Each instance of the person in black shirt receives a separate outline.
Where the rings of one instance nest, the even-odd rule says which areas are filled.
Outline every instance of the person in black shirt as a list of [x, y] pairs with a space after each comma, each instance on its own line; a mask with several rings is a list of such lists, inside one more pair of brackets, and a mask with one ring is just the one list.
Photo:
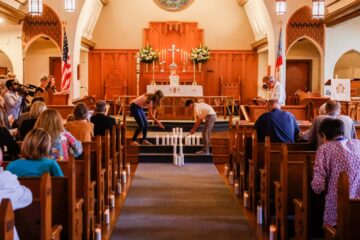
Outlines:
[[106, 131], [104, 130], [109, 129], [111, 133], [112, 128], [116, 123], [115, 119], [111, 117], [105, 115], [106, 113], [106, 102], [102, 100], [98, 100], [96, 103], [95, 113], [94, 114], [90, 119], [90, 120], [94, 125], [94, 136], [99, 136], [97, 135], [104, 136]]
[[[4, 154], [4, 159], [7, 160], [13, 160], [18, 158], [18, 155], [20, 151], [20, 149], [19, 145], [15, 142], [14, 138], [6, 127], [5, 122], [5, 118], [7, 117], [1, 110], [0, 113], [0, 148], [3, 150]], [[6, 146], [7, 151], [4, 151]]]
[[20, 139], [24, 139], [27, 133], [31, 131], [34, 127], [37, 120], [41, 113], [47, 109], [46, 104], [43, 102], [38, 102], [35, 102], [31, 107], [29, 114], [29, 119], [27, 119], [23, 120], [21, 125], [19, 129], [18, 130], [19, 137]]

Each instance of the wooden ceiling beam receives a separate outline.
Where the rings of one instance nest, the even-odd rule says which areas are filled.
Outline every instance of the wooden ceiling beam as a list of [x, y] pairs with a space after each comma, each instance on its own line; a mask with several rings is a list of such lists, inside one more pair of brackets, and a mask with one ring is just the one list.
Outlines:
[[0, 14], [6, 19], [12, 22], [17, 23], [21, 23], [25, 17], [26, 17], [27, 13], [21, 11], [11, 6], [0, 1]]
[[102, 2], [104, 6], [108, 4], [109, 2], [109, 0], [101, 0], [101, 2]]
[[354, 18], [360, 16], [360, 0], [358, 0], [346, 6], [326, 15], [324, 21], [327, 27], [330, 27], [335, 26], [339, 24]]
[[88, 39], [89, 38], [82, 37], [81, 42], [81, 44], [89, 48], [90, 50], [95, 48], [96, 43]]

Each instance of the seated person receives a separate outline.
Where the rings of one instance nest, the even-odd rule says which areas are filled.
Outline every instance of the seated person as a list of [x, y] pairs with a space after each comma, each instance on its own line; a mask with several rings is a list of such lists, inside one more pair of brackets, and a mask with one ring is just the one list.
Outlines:
[[14, 121], [12, 125], [12, 128], [20, 128], [23, 121], [30, 118], [29, 113], [30, 110], [32, 105], [36, 102], [44, 102], [45, 104], [45, 100], [44, 97], [34, 97], [31, 101], [30, 107], [29, 105], [27, 111], [27, 112], [22, 113], [19, 117], [19, 118]]
[[95, 111], [93, 116], [91, 116], [90, 120], [94, 125], [94, 135], [96, 136], [101, 135], [99, 136], [104, 136], [106, 131], [104, 130], [109, 129], [111, 133], [112, 128], [116, 123], [115, 119], [111, 117], [105, 115], [106, 113], [106, 102], [102, 100], [97, 100], [96, 105]]
[[340, 119], [326, 118], [322, 122], [319, 128], [319, 133], [324, 142], [317, 151], [314, 169], [314, 176], [311, 185], [313, 190], [318, 194], [322, 192], [326, 193], [326, 199], [323, 220], [324, 224], [328, 224], [332, 226], [336, 226], [337, 214], [337, 183], [340, 172], [345, 171], [349, 177], [349, 189], [350, 199], [356, 198], [360, 198], [360, 141], [356, 139], [347, 139], [344, 137], [345, 131], [345, 125]]
[[20, 139], [24, 139], [26, 135], [29, 131], [33, 129], [36, 122], [41, 113], [47, 109], [47, 108], [44, 102], [43, 102], [37, 101], [39, 102], [36, 102], [32, 105], [30, 110], [29, 115], [30, 118], [22, 121], [22, 123], [19, 129], [18, 130], [18, 134]]
[[348, 116], [339, 114], [341, 113], [341, 105], [337, 102], [333, 100], [329, 100], [326, 104], [325, 108], [326, 112], [326, 115], [320, 115], [316, 117], [315, 117], [309, 130], [309, 137], [308, 141], [313, 144], [318, 146], [322, 144], [324, 139], [320, 137], [319, 132], [319, 128], [324, 119], [331, 118], [340, 119], [344, 124], [345, 129], [344, 127], [345, 132], [344, 133], [344, 137], [348, 139], [356, 138], [356, 132], [353, 120]]
[[50, 151], [51, 145], [51, 137], [47, 131], [41, 128], [37, 128], [30, 131], [26, 136], [22, 144], [21, 150], [21, 154], [22, 158], [12, 162], [7, 166], [7, 170], [11, 172], [19, 177], [40, 177], [43, 173], [49, 172], [51, 176], [63, 176], [63, 172], [57, 162], [52, 159], [48, 157]]
[[42, 128], [46, 130], [50, 134], [52, 141], [52, 146], [50, 152], [50, 159], [60, 160], [59, 161], [63, 160], [67, 161], [69, 154], [73, 154], [75, 158], [82, 154], [83, 150], [81, 142], [74, 137], [71, 133], [65, 130], [63, 124], [63, 120], [59, 112], [53, 109], [47, 109], [40, 115], [35, 125], [35, 128]]
[[[26, 187], [21, 185], [18, 180], [16, 175], [15, 175], [8, 171], [4, 171], [0, 168], [0, 202], [4, 199], [10, 199], [13, 209], [13, 210], [17, 210], [18, 209], [23, 208], [31, 204], [33, 197], [32, 199], [32, 194], [30, 190]], [[14, 229], [14, 240], [18, 240], [19, 238], [16, 229]], [[2, 153], [0, 148], [0, 165], [1, 167], [2, 157]]]
[[20, 149], [19, 145], [15, 142], [14, 138], [11, 134], [6, 126], [5, 121], [5, 120], [7, 117], [5, 113], [1, 111], [0, 112], [0, 147], [3, 151], [4, 150], [6, 146], [7, 149], [6, 154], [6, 160], [13, 160], [17, 158], [20, 151]]
[[88, 118], [88, 107], [83, 103], [78, 103], [75, 107], [73, 112], [74, 120], [72, 121], [67, 122], [66, 126], [65, 127], [69, 132], [73, 134], [74, 137], [82, 142], [91, 142], [91, 139], [93, 135], [94, 124], [88, 121], [87, 116]]
[[287, 112], [281, 110], [281, 106], [277, 99], [272, 99], [267, 102], [267, 108], [268, 112], [261, 115], [255, 123], [255, 129], [257, 130], [258, 142], [265, 142], [265, 136], [270, 136], [271, 142], [284, 143], [294, 143], [297, 138], [300, 131], [295, 118], [291, 113]]

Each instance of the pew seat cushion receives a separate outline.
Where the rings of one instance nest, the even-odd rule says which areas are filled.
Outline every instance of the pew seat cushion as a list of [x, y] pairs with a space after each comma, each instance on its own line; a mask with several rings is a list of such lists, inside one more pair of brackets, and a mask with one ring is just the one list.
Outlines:
[[41, 177], [41, 175], [47, 172], [49, 172], [51, 176], [60, 177], [64, 176], [64, 175], [60, 167], [56, 161], [48, 158], [44, 158], [36, 160], [24, 159], [19, 159], [12, 162], [7, 166], [7, 170], [11, 172], [19, 177]]

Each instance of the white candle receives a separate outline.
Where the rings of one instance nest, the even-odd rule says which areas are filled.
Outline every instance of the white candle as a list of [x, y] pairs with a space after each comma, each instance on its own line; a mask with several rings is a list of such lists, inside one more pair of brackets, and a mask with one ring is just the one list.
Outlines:
[[162, 138], [162, 145], [166, 145], [165, 139], [165, 135], [163, 135]]
[[181, 165], [184, 165], [184, 154], [181, 154]]
[[177, 154], [173, 154], [173, 164], [176, 165], [177, 165]]
[[182, 135], [183, 134], [179, 135], [178, 144], [183, 144], [183, 136]]
[[176, 154], [177, 152], [177, 146], [175, 145], [173, 145], [173, 154]]
[[196, 145], [200, 145], [200, 136], [196, 136]]
[[179, 146], [179, 154], [183, 154], [183, 145], [181, 143]]
[[181, 155], [178, 155], [177, 158], [177, 164], [178, 166], [182, 166], [182, 164]]
[[109, 224], [110, 222], [110, 214], [109, 209], [106, 209], [104, 212], [104, 222], [105, 224]]
[[196, 136], [194, 135], [192, 135], [192, 143], [190, 144], [195, 145], [196, 143]]
[[240, 193], [239, 183], [237, 180], [234, 185], [234, 193], [237, 197]]
[[183, 128], [180, 128], [180, 135], [183, 135]]
[[224, 168], [224, 175], [227, 176], [228, 176], [229, 172], [229, 166], [226, 164]]
[[277, 229], [275, 225], [270, 225], [269, 238], [269, 240], [275, 240], [276, 238], [276, 233]]
[[95, 231], [95, 240], [101, 240], [101, 228], [96, 228]]
[[229, 183], [230, 185], [234, 184], [234, 175], [233, 171], [230, 171], [229, 176]]
[[128, 163], [126, 165], [127, 174], [130, 176], [131, 170], [131, 165], [132, 164]]
[[168, 135], [166, 135], [166, 145], [170, 145], [170, 136]]
[[110, 207], [113, 208], [115, 207], [115, 198], [113, 194], [111, 194], [110, 197]]
[[126, 170], [123, 170], [122, 173], [122, 182], [125, 183], [127, 182], [127, 175]]
[[157, 133], [156, 138], [156, 145], [159, 145], [159, 135]]
[[172, 129], [173, 135], [176, 135], [176, 128], [174, 128]]
[[243, 195], [244, 201], [243, 199], [244, 205], [245, 208], [249, 207], [250, 203], [249, 205], [249, 196], [248, 192], [245, 192], [244, 190], [244, 197]]
[[174, 136], [172, 134], [170, 137], [170, 144], [173, 145], [174, 143]]
[[117, 193], [120, 194], [122, 193], [122, 188], [121, 183], [119, 180], [117, 183]]
[[262, 224], [263, 223], [263, 219], [261, 218], [263, 218], [262, 207], [260, 204], [258, 207], [257, 205], [257, 222], [258, 224]]

